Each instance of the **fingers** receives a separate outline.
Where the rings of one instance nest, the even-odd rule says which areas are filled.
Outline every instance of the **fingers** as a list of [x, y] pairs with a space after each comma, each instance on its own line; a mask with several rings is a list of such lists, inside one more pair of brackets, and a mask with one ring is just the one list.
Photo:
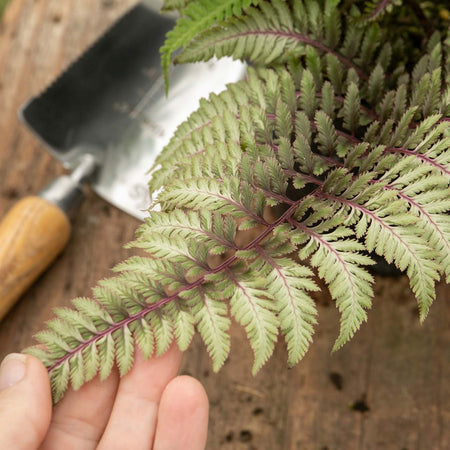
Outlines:
[[104, 383], [96, 379], [85, 385], [77, 392], [69, 391], [63, 400], [55, 407], [50, 429], [47, 434], [51, 416], [51, 398], [48, 374], [41, 362], [32, 356], [14, 355], [6, 358], [0, 369], [0, 448], [31, 449], [40, 447], [47, 450], [64, 448], [79, 449], [117, 449], [132, 448], [137, 450], [151, 448], [154, 441], [154, 450], [179, 449], [204, 450], [207, 435], [208, 403], [205, 391], [199, 382], [189, 377], [175, 377], [181, 361], [181, 352], [174, 346], [162, 356], [146, 361], [138, 351], [133, 369], [119, 382], [117, 372], [113, 373]]
[[107, 427], [99, 445], [98, 449], [116, 450], [131, 449], [135, 450], [151, 448], [155, 433], [159, 402], [166, 386], [177, 374], [181, 360], [182, 354], [176, 346], [172, 346], [164, 355], [146, 361], [140, 352], [137, 352], [135, 364], [131, 370], [120, 382], [115, 403]]
[[114, 401], [119, 382], [119, 377], [117, 371], [113, 371], [105, 381], [100, 381], [98, 377], [82, 386], [78, 391], [69, 390], [65, 396], [55, 407], [50, 429], [41, 448], [47, 450], [58, 450], [64, 448], [86, 450], [95, 449], [106, 427]]
[[157, 428], [153, 450], [203, 450], [206, 444], [208, 420], [208, 412], [209, 408], [207, 395], [201, 383], [193, 378], [186, 376], [179, 376], [170, 382], [163, 394], [160, 403]]
[[0, 449], [28, 450], [37, 448], [43, 440], [49, 426], [52, 406], [49, 378], [44, 365], [35, 357], [18, 354], [11, 354], [5, 358], [0, 369]]

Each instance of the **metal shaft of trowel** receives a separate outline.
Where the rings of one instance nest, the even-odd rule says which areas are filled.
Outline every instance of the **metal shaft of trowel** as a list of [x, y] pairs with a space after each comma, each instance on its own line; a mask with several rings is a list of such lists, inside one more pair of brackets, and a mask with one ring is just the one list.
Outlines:
[[83, 186], [92, 179], [98, 168], [98, 162], [94, 156], [90, 154], [84, 154], [79, 163], [73, 171], [68, 175], [63, 175], [55, 179], [37, 195], [42, 198], [59, 207], [68, 217], [72, 217], [81, 203], [84, 197], [84, 191]]

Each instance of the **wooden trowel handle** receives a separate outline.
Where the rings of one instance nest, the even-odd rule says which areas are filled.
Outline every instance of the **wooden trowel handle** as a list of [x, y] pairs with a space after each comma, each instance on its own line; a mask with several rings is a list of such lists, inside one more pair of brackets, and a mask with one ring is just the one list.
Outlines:
[[57, 178], [40, 192], [39, 196], [31, 196], [22, 200], [13, 207], [0, 224], [0, 321], [25, 291], [53, 261], [65, 247], [69, 239], [71, 231], [70, 217], [74, 215], [84, 196], [83, 187], [95, 174], [98, 167], [96, 158], [91, 153], [86, 153], [80, 159], [77, 165], [70, 175], [63, 175]]
[[21, 200], [12, 208], [0, 224], [0, 321], [24, 292], [50, 264], [65, 247], [70, 237], [71, 227], [68, 217], [59, 207], [38, 196], [31, 196]]

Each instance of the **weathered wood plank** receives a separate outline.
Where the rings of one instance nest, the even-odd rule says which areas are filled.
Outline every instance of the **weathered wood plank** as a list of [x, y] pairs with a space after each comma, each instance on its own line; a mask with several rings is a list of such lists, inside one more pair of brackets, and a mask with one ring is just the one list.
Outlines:
[[[20, 105], [31, 96], [37, 94], [49, 83], [94, 39], [120, 14], [133, 2], [129, 1], [114, 2], [100, 1], [45, 1], [13, 0], [6, 11], [0, 30], [0, 102], [2, 109], [0, 124], [0, 215], [4, 214], [18, 198], [37, 192], [56, 176], [63, 172], [61, 166], [44, 151], [37, 141], [17, 120], [17, 111]], [[41, 327], [43, 320], [49, 319], [52, 306], [68, 303], [70, 298], [79, 295], [87, 295], [97, 279], [108, 275], [111, 265], [126, 256], [121, 245], [133, 237], [138, 222], [106, 204], [91, 193], [74, 221], [72, 240], [66, 252], [23, 299], [1, 326], [1, 333], [14, 334], [14, 344], [8, 339], [2, 339], [2, 353], [29, 344], [31, 334]]]
[[[210, 362], [198, 337], [185, 355], [182, 371], [198, 377], [205, 385], [211, 401], [209, 449], [308, 450], [405, 449], [442, 450], [450, 448], [450, 287], [439, 286], [438, 299], [424, 325], [419, 326], [415, 304], [406, 279], [379, 279], [376, 298], [368, 321], [353, 341], [335, 354], [330, 353], [333, 341], [338, 333], [338, 314], [325, 293], [319, 295], [320, 322], [311, 350], [300, 365], [290, 371], [286, 367], [286, 353], [280, 341], [275, 355], [256, 377], [251, 376], [251, 353], [242, 330], [235, 325], [232, 329], [232, 354], [220, 374], [212, 374]], [[20, 197], [38, 192], [49, 180], [62, 172], [62, 168], [45, 153], [37, 142], [16, 120], [16, 112], [21, 103], [38, 92], [48, 83], [120, 14], [131, 4], [133, 0], [11, 0], [0, 30], [0, 217]], [[53, 306], [68, 305], [72, 297], [89, 294], [98, 279], [109, 275], [112, 266], [131, 253], [122, 249], [122, 244], [132, 239], [138, 222], [90, 194], [73, 223], [73, 235], [68, 248], [52, 268], [48, 270], [0, 325], [0, 357], [31, 344], [33, 336], [50, 317]]]
[[409, 291], [407, 279], [379, 279], [374, 307], [369, 314], [369, 319], [353, 341], [334, 354], [330, 354], [333, 341], [338, 335], [338, 316], [333, 305], [319, 307], [319, 324], [311, 350], [297, 368], [286, 370], [286, 353], [282, 345], [277, 346], [275, 356], [254, 379], [249, 375], [251, 368], [251, 354], [242, 332], [234, 328], [231, 357], [219, 375], [210, 374], [206, 355], [199, 353], [196, 347], [188, 351], [185, 360], [186, 368], [205, 383], [212, 402], [212, 421], [210, 429], [210, 448], [236, 449], [343, 450], [405, 449], [442, 450], [450, 448], [450, 317], [450, 291], [448, 286], [439, 286], [439, 297], [423, 327], [419, 323], [415, 303]]

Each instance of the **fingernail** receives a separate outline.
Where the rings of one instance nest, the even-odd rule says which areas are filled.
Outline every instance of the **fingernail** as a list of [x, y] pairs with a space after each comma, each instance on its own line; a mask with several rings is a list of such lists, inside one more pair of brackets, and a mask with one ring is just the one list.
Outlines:
[[0, 369], [0, 391], [7, 388], [12, 386], [18, 382], [23, 379], [26, 369], [26, 356], [22, 354], [14, 353], [6, 356], [1, 364]]

